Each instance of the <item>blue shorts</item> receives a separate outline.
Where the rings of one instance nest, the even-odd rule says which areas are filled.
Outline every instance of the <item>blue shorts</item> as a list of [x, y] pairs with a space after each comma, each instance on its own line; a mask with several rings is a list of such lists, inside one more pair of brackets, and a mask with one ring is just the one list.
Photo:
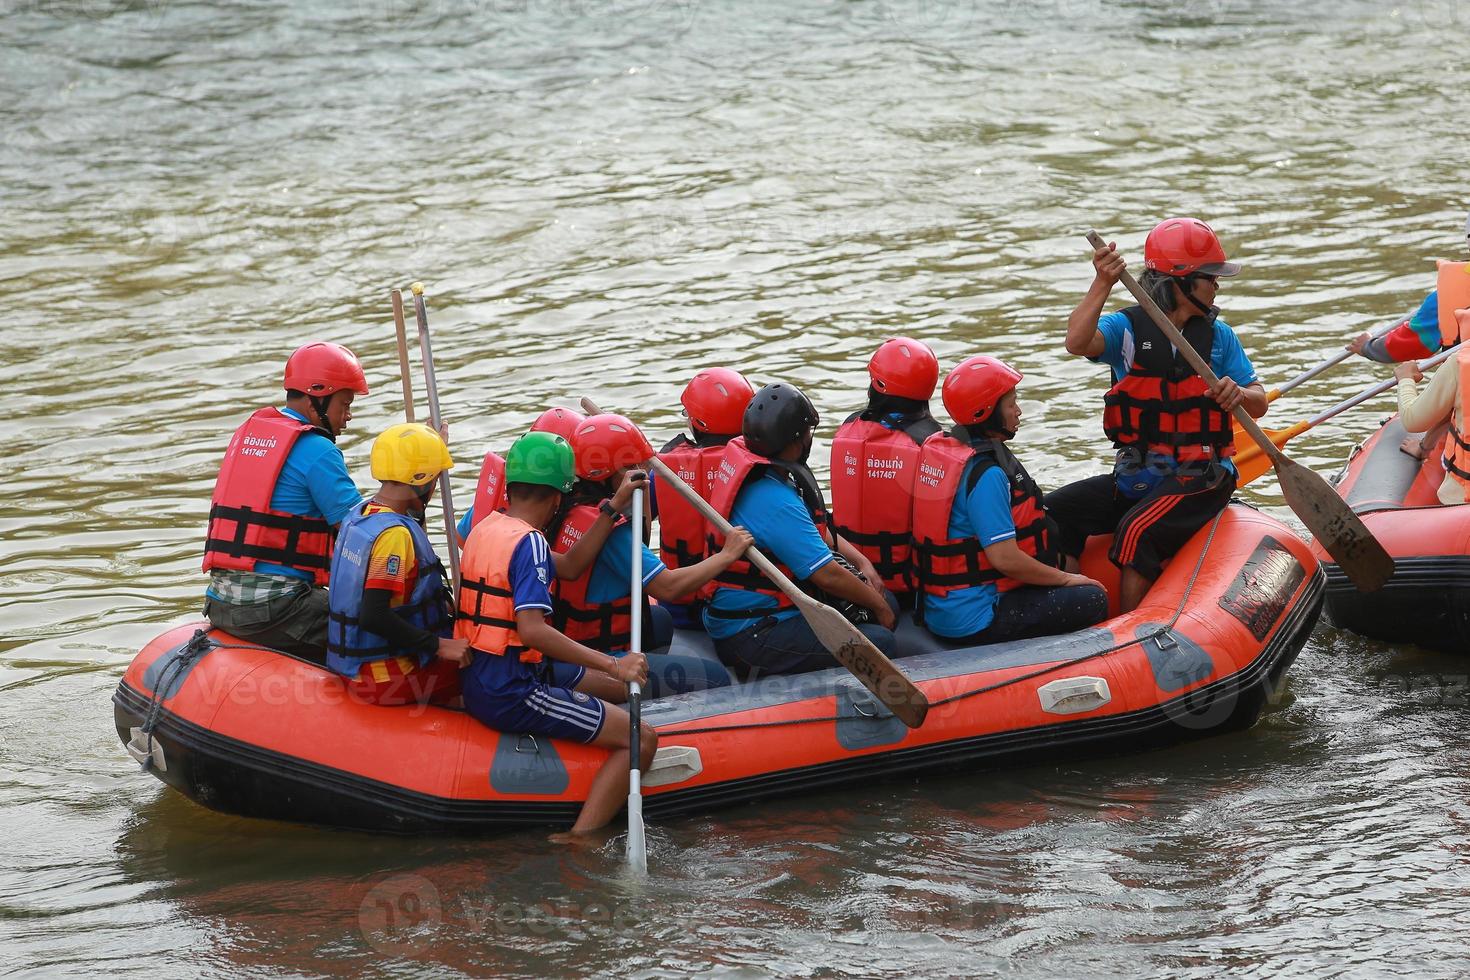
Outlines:
[[473, 682], [464, 686], [465, 709], [478, 721], [498, 731], [515, 734], [534, 734], [584, 743], [591, 743], [600, 732], [605, 720], [606, 707], [600, 699], [572, 689], [585, 676], [585, 668], [550, 660], [536, 682], [527, 685], [511, 696], [492, 696]]

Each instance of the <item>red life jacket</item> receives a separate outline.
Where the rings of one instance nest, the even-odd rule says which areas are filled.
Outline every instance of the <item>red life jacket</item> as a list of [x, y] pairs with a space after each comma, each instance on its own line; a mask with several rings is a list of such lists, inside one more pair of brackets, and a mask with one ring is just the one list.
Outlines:
[[544, 658], [540, 652], [527, 647], [517, 631], [512, 586], [509, 577], [509, 567], [516, 548], [525, 537], [536, 532], [532, 525], [491, 510], [486, 516], [496, 515], [489, 523], [478, 522], [467, 541], [461, 557], [461, 581], [454, 627], [455, 638], [466, 639], [474, 649], [503, 657], [512, 648], [519, 648], [519, 661], [538, 664]]
[[[818, 528], [830, 531], [830, 520], [819, 488], [809, 469], [803, 466], [758, 455], [748, 449], [743, 436], [732, 439], [726, 446], [713, 480], [709, 502], [716, 511], [729, 521], [740, 491], [749, 480], [762, 478], [764, 473], [773, 469], [783, 474], [796, 488]], [[757, 618], [794, 605], [790, 599], [774, 585], [750, 562], [743, 557], [734, 562], [714, 579], [715, 587], [754, 592], [772, 599], [771, 607], [728, 613], [712, 607], [706, 610], [707, 615], [744, 620]], [[769, 550], [760, 547], [760, 552], [793, 582], [799, 579]], [[714, 553], [723, 547], [725, 537], [710, 527], [710, 552]]]
[[[670, 490], [658, 496], [658, 517], [660, 532], [660, 557], [668, 568], [682, 568], [697, 564], [709, 556], [707, 525], [701, 514], [677, 492]], [[658, 457], [681, 479], [704, 499], [709, 500], [715, 474], [725, 450], [725, 444], [700, 446], [681, 434], [664, 447]], [[697, 598], [706, 598], [714, 592], [712, 582], [699, 591]]]
[[871, 561], [886, 586], [895, 593], [912, 592], [911, 569], [912, 514], [915, 476], [922, 442], [941, 428], [927, 413], [897, 430], [871, 420], [869, 411], [852, 415], [834, 434], [831, 452], [831, 490], [834, 529]]
[[[1235, 454], [1231, 418], [1207, 393], [1207, 385], [1139, 306], [1123, 310], [1131, 323], [1134, 352], [1131, 368], [1105, 395], [1104, 430], [1117, 448], [1133, 447], [1170, 456], [1181, 463], [1227, 457]], [[1187, 321], [1180, 333], [1208, 364], [1211, 356], [1215, 328], [1212, 320], [1198, 315]]]
[[231, 437], [212, 497], [202, 570], [218, 569], [251, 571], [261, 562], [293, 568], [310, 574], [316, 585], [327, 585], [335, 534], [325, 519], [271, 510], [270, 504], [282, 468], [295, 442], [306, 433], [323, 433], [317, 427], [287, 415], [272, 406], [255, 411]]
[[[970, 444], [943, 432], [926, 439], [921, 451], [913, 517], [915, 580], [922, 593], [942, 598], [954, 590], [992, 584], [1002, 593], [1023, 584], [1000, 573], [989, 561], [978, 538], [951, 539], [948, 534], [955, 498], [963, 492], [967, 497], [986, 470], [998, 466], [1011, 484], [1010, 508], [1019, 550], [1046, 564], [1056, 566], [1051, 523], [1044, 510], [1042, 493], [1013, 453], [999, 440], [986, 440]], [[971, 457], [977, 460], [963, 489], [960, 480]]]
[[492, 512], [504, 512], [507, 505], [505, 478], [505, 459], [493, 450], [486, 452], [483, 460], [473, 504], [471, 529]]
[[[604, 652], [628, 648], [631, 641], [631, 594], [626, 594], [608, 603], [591, 603], [586, 596], [596, 564], [595, 560], [581, 576], [573, 580], [556, 579], [554, 590], [553, 626], [577, 642]], [[601, 512], [595, 504], [576, 504], [570, 509], [557, 531], [553, 551], [564, 553], [576, 544], [598, 518]], [[619, 518], [617, 525], [626, 524], [626, 518]]]

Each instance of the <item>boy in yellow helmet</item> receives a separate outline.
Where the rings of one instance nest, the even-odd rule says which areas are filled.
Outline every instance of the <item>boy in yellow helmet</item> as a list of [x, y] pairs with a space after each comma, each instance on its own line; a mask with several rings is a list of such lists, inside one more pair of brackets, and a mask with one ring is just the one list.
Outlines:
[[424, 511], [440, 476], [454, 464], [440, 435], [424, 424], [407, 423], [390, 427], [375, 440], [371, 453], [371, 471], [381, 489], [342, 522], [332, 560], [329, 592], [328, 667], [345, 678], [353, 695], [374, 704], [443, 703], [459, 694], [458, 668], [466, 661], [468, 644], [451, 636], [450, 595], [443, 568], [423, 527]]

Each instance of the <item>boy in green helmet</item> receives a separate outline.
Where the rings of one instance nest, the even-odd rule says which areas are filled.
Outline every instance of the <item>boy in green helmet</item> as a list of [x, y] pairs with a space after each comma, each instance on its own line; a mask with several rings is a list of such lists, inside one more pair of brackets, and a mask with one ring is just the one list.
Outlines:
[[[463, 549], [455, 636], [469, 642], [473, 660], [462, 672], [462, 689], [466, 710], [479, 721], [498, 731], [544, 735], [605, 747], [611, 753], [592, 782], [571, 834], [581, 836], [610, 822], [628, 793], [630, 726], [629, 714], [614, 705], [625, 701], [627, 682], [647, 683], [647, 661], [641, 652], [614, 657], [576, 642], [554, 628], [548, 620], [553, 608], [550, 587], [556, 572], [544, 532], [576, 481], [574, 454], [566, 440], [549, 432], [530, 432], [516, 440], [506, 457], [507, 511], [488, 514], [472, 530]], [[611, 502], [613, 511], [624, 509], [646, 475], [634, 470], [625, 477]], [[644, 722], [640, 727], [640, 768], [648, 769], [657, 746], [657, 734]]]

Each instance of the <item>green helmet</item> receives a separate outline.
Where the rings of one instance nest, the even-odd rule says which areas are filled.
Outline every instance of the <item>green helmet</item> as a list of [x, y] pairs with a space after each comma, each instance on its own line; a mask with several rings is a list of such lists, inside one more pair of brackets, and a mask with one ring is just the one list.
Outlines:
[[572, 491], [576, 482], [575, 459], [572, 447], [563, 437], [548, 432], [532, 431], [521, 436], [512, 444], [506, 456], [505, 477], [507, 484], [520, 483], [550, 486], [565, 494]]

